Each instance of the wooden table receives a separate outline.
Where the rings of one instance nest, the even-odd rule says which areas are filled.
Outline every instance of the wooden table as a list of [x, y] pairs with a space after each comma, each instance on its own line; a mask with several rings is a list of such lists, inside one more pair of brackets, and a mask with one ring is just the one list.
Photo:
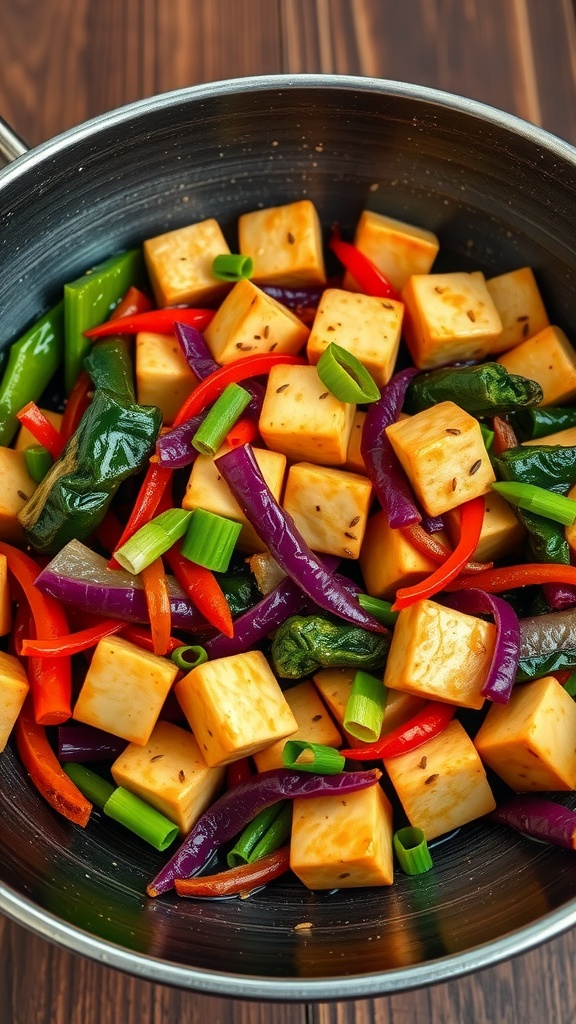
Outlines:
[[[96, 114], [141, 97], [195, 83], [258, 73], [337, 72], [412, 81], [464, 94], [514, 112], [576, 144], [576, 16], [572, 0], [97, 0], [3, 0], [0, 10], [0, 112], [33, 145]], [[156, 1024], [215, 1021], [280, 1024], [344, 1024], [349, 1021], [380, 1024], [487, 1022], [568, 1024], [576, 1019], [576, 932], [572, 932], [531, 953], [480, 974], [413, 993], [374, 1000], [313, 1006], [242, 1003], [172, 990], [128, 977], [46, 944], [9, 921], [0, 919], [0, 1018], [4, 1024]]]

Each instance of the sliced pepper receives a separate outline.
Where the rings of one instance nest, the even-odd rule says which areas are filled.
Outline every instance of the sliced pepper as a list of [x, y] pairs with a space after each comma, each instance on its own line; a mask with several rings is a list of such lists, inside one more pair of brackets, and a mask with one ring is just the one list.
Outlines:
[[339, 751], [342, 755], [351, 760], [367, 760], [396, 757], [415, 749], [430, 739], [440, 734], [448, 725], [457, 710], [456, 706], [446, 703], [431, 701], [425, 704], [409, 721], [386, 735], [373, 744]]
[[198, 308], [185, 308], [176, 307], [146, 311], [107, 321], [84, 332], [88, 339], [98, 339], [119, 334], [135, 334], [141, 331], [149, 331], [154, 333], [167, 334], [174, 333], [175, 324], [182, 323], [195, 327], [201, 331], [205, 329], [215, 314], [213, 310]]
[[234, 632], [231, 612], [225, 595], [215, 575], [211, 570], [192, 562], [181, 554], [180, 545], [175, 545], [166, 554], [166, 559], [180, 585], [192, 600], [205, 619], [227, 636], [232, 637]]
[[491, 362], [475, 366], [441, 368], [420, 374], [410, 382], [406, 395], [405, 411], [412, 413], [422, 411], [444, 401], [451, 401], [472, 415], [479, 417], [502, 415], [525, 407], [539, 404], [543, 397], [541, 386], [537, 382], [511, 373], [499, 363]]
[[241, 865], [215, 874], [183, 879], [175, 879], [174, 886], [176, 892], [179, 896], [192, 897], [218, 897], [248, 893], [253, 889], [264, 885], [286, 873], [290, 867], [290, 846], [286, 845], [255, 862]]
[[368, 257], [352, 244], [341, 239], [339, 227], [334, 226], [329, 246], [343, 265], [355, 280], [361, 291], [368, 295], [400, 301], [401, 297], [398, 291]]
[[544, 445], [532, 445], [512, 448], [493, 457], [492, 461], [495, 473], [500, 480], [530, 483], [564, 495], [573, 484], [576, 477], [576, 446]]
[[17, 418], [21, 425], [27, 428], [37, 442], [45, 448], [54, 459], [58, 458], [64, 446], [60, 432], [54, 426], [34, 402], [30, 401], [17, 413]]
[[42, 317], [17, 341], [9, 349], [8, 361], [0, 386], [0, 445], [9, 446], [19, 425], [15, 414], [29, 401], [37, 401], [62, 361], [64, 349], [64, 304], [61, 302]]

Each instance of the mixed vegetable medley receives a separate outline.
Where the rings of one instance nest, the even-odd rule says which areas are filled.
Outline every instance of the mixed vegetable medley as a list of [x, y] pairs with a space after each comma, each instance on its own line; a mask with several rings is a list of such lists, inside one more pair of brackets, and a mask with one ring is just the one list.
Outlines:
[[[395, 866], [412, 875], [432, 867], [429, 842], [481, 817], [574, 850], [576, 818], [565, 799], [576, 787], [576, 394], [576, 353], [562, 330], [551, 324], [532, 268], [520, 267], [487, 279], [481, 271], [434, 271], [440, 241], [429, 231], [366, 209], [350, 243], [334, 227], [325, 247], [316, 209], [306, 199], [241, 215], [233, 252], [214, 218], [147, 239], [141, 249], [117, 254], [64, 287], [63, 299], [7, 351], [0, 396], [0, 751], [13, 739], [32, 782], [54, 809], [82, 828], [101, 811], [170, 857], [146, 888], [152, 898], [173, 889], [187, 897], [243, 895], [291, 870], [310, 889], [391, 885]], [[66, 395], [62, 413], [41, 407], [44, 394], [62, 372]]]

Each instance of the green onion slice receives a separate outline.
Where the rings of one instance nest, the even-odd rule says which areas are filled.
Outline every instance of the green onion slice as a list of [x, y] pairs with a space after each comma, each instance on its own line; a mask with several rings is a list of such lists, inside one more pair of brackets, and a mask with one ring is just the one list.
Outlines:
[[106, 802], [103, 809], [105, 814], [124, 826], [161, 852], [167, 849], [179, 834], [179, 829], [175, 824], [154, 808], [132, 793], [122, 787], [116, 787]]
[[421, 829], [413, 827], [405, 827], [396, 831], [393, 838], [394, 849], [401, 868], [407, 875], [417, 875], [427, 872], [433, 865], [432, 859], [428, 849], [427, 843], [424, 833]]
[[353, 681], [352, 688], [346, 706], [343, 722], [344, 729], [356, 738], [364, 742], [373, 743], [379, 739], [381, 731], [387, 699], [387, 691], [382, 680], [364, 671], [356, 671]]
[[115, 552], [115, 557], [122, 567], [136, 575], [167, 551], [179, 539], [185, 534], [192, 516], [192, 512], [181, 509], [168, 509], [144, 525]]
[[483, 423], [480, 423], [480, 428], [485, 448], [490, 453], [493, 442], [494, 441], [495, 433]]
[[345, 349], [335, 343], [330, 343], [319, 359], [316, 369], [323, 384], [338, 400], [348, 403], [364, 404], [377, 401], [380, 397], [380, 390], [369, 372], [357, 358]]
[[186, 558], [215, 572], [223, 572], [227, 571], [237, 540], [242, 528], [241, 524], [201, 508], [197, 508], [192, 512], [188, 528], [181, 545], [181, 552]]
[[390, 602], [361, 593], [356, 596], [359, 603], [364, 610], [368, 612], [381, 623], [389, 627], [393, 628], [398, 618], [399, 612], [392, 612], [391, 608], [392, 606]]
[[251, 257], [245, 255], [232, 253], [224, 253], [216, 256], [213, 261], [212, 266], [212, 274], [217, 280], [228, 282], [237, 282], [244, 278], [250, 278], [253, 272], [253, 261]]
[[28, 473], [32, 480], [38, 483], [42, 481], [53, 464], [53, 459], [49, 451], [43, 445], [30, 445], [24, 451], [24, 457]]
[[273, 821], [265, 833], [260, 840], [254, 847], [249, 856], [249, 863], [253, 863], [265, 856], [279, 849], [286, 841], [290, 835], [292, 823], [293, 801], [286, 801]]
[[226, 436], [241, 414], [250, 402], [252, 397], [248, 391], [236, 383], [232, 383], [227, 386], [208, 412], [200, 426], [192, 438], [192, 445], [199, 453], [213, 456], [220, 447]]
[[499, 493], [510, 503], [531, 512], [565, 525], [572, 525], [576, 520], [576, 501], [538, 486], [526, 483], [508, 482], [498, 482], [492, 484], [492, 488]]
[[116, 787], [109, 782], [82, 764], [68, 762], [61, 765], [64, 771], [84, 796], [102, 810]]
[[312, 772], [320, 774], [337, 774], [343, 770], [345, 763], [345, 758], [339, 751], [332, 747], [301, 740], [287, 740], [283, 749], [283, 765], [288, 768]]
[[181, 670], [188, 672], [202, 664], [208, 660], [208, 656], [206, 651], [201, 645], [188, 645], [175, 648], [170, 655], [172, 661]]
[[244, 864], [250, 863], [252, 854], [256, 847], [267, 833], [280, 813], [285, 801], [279, 801], [261, 810], [245, 828], [241, 833], [227, 855], [227, 864], [231, 868]]

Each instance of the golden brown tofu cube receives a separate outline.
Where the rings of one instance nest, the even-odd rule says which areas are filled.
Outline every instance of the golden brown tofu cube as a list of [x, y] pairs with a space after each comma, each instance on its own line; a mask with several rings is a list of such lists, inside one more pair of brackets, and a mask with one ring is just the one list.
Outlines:
[[404, 336], [415, 365], [421, 369], [430, 369], [460, 360], [481, 359], [502, 350], [499, 346], [502, 333], [502, 324], [482, 274], [456, 272], [445, 274], [414, 275], [402, 290], [402, 298], [405, 304]]
[[549, 325], [549, 319], [531, 267], [524, 267], [487, 280], [486, 285], [502, 322], [503, 330], [500, 340], [502, 352], [514, 347], [536, 334]]
[[474, 709], [482, 708], [484, 701], [481, 691], [487, 677], [496, 641], [496, 629], [494, 625], [481, 619], [443, 606], [431, 600], [420, 600], [400, 611], [394, 630], [384, 675], [385, 686]]
[[130, 743], [111, 766], [111, 773], [116, 783], [143, 799], [179, 827], [180, 832], [187, 833], [214, 799], [223, 783], [224, 769], [209, 767], [202, 756], [196, 739], [191, 733], [177, 725], [166, 721], [158, 721], [149, 739], [144, 746]]
[[156, 655], [122, 638], [114, 636], [102, 640], [98, 643], [74, 708], [73, 717], [77, 720], [104, 730], [134, 743], [142, 745], [148, 742], [170, 688], [178, 672], [177, 666], [168, 659]]
[[360, 554], [359, 562], [367, 592], [372, 596], [392, 601], [394, 600], [397, 589], [415, 584], [430, 575], [438, 567], [435, 563], [416, 549], [405, 536], [401, 529], [393, 529], [389, 525], [387, 516], [382, 510], [369, 518]]
[[252, 279], [256, 282], [292, 287], [324, 284], [326, 279], [323, 254], [321, 227], [316, 209], [309, 200], [299, 200], [286, 205], [258, 210], [240, 216], [238, 223], [239, 248], [241, 253], [251, 257], [254, 265]]
[[[193, 464], [182, 503], [182, 507], [187, 510], [193, 510], [198, 507], [242, 524], [242, 529], [238, 541], [239, 549], [249, 553], [266, 550], [266, 546], [260, 539], [256, 531], [250, 524], [232, 494], [226, 482], [222, 479], [217, 466], [217, 458], [229, 449], [224, 445], [215, 456], [199, 455]], [[283, 485], [287, 457], [278, 452], [254, 447], [253, 452], [256, 461], [268, 486], [276, 499], [279, 501]]]
[[229, 285], [216, 279], [211, 271], [215, 256], [231, 252], [217, 221], [210, 218], [200, 222], [170, 231], [146, 240], [143, 245], [145, 260], [157, 304], [161, 307], [187, 304], [192, 305], [212, 302], [222, 297], [229, 290]]
[[386, 427], [386, 434], [419, 500], [428, 514], [433, 516], [440, 515], [468, 500], [489, 492], [495, 477], [483, 439], [478, 420], [450, 401], [446, 401]]
[[393, 879], [392, 824], [392, 809], [388, 799], [379, 785], [375, 785], [343, 796], [333, 795], [295, 799], [290, 849], [290, 865], [292, 870], [309, 889], [324, 889], [392, 885]]
[[19, 715], [29, 690], [29, 685], [25, 669], [17, 657], [11, 654], [0, 651], [0, 752], [4, 750], [8, 741], [11, 732]]
[[572, 447], [576, 446], [576, 427], [571, 427], [558, 431], [540, 438], [531, 439], [521, 442], [523, 446], [551, 446]]
[[289, 468], [283, 504], [284, 508], [293, 518], [296, 526], [309, 546], [315, 551], [353, 559], [358, 558], [365, 530], [372, 492], [371, 484], [367, 477], [341, 470], [307, 463], [295, 463]]
[[343, 465], [346, 459], [348, 444], [356, 406], [337, 400], [326, 388], [320, 379], [315, 367], [299, 365], [279, 365], [271, 368], [259, 422], [261, 436], [269, 448], [282, 453], [292, 460], [304, 460], [325, 465]]
[[[479, 542], [472, 556], [473, 560], [485, 562], [495, 561], [511, 554], [519, 548], [525, 536], [525, 530], [509, 503], [500, 495], [493, 491], [486, 494], [485, 507]], [[445, 527], [453, 546], [457, 543], [460, 536], [460, 512], [455, 509], [447, 512], [444, 517]]]
[[[373, 211], [364, 210], [359, 218], [354, 237], [354, 244], [364, 255], [368, 257], [399, 292], [413, 274], [426, 274], [430, 271], [439, 250], [439, 241], [434, 233], [423, 228], [409, 224]], [[359, 287], [350, 273], [346, 272], [343, 283], [345, 288], [358, 291]]]
[[507, 705], [493, 704], [475, 738], [475, 745], [482, 760], [513, 789], [519, 792], [547, 790], [573, 790], [576, 786], [576, 704], [563, 687], [552, 675], [516, 686]]
[[365, 411], [357, 411], [354, 416], [352, 427], [349, 438], [346, 456], [346, 460], [343, 468], [352, 472], [366, 475], [366, 467], [361, 453], [362, 431], [366, 416]]
[[214, 359], [222, 365], [246, 356], [270, 352], [296, 354], [304, 347], [309, 335], [309, 328], [289, 309], [269, 296], [248, 279], [242, 279], [232, 289], [222, 303], [204, 332], [204, 337]]
[[175, 337], [148, 332], [141, 332], [136, 336], [135, 369], [137, 400], [140, 405], [157, 406], [161, 410], [164, 424], [172, 424], [180, 407], [198, 382], [186, 359]]
[[538, 382], [543, 390], [542, 406], [555, 405], [569, 402], [576, 398], [576, 353], [565, 333], [558, 326], [548, 326], [533, 337], [500, 356], [498, 360], [510, 373], [520, 375]]
[[410, 752], [385, 760], [384, 765], [412, 826], [421, 829], [428, 840], [444, 834], [492, 811], [496, 805], [483, 765], [471, 739], [458, 721], [452, 721], [442, 733]]
[[32, 496], [37, 486], [28, 473], [26, 466], [24, 453], [7, 447], [0, 447], [0, 539], [13, 544], [22, 545], [24, 541], [24, 534], [18, 518], [19, 514]]
[[316, 365], [330, 343], [334, 342], [348, 351], [362, 363], [380, 387], [388, 383], [392, 375], [398, 352], [403, 314], [403, 304], [397, 301], [359, 294], [339, 289], [326, 289], [323, 294], [308, 338], [307, 351], [309, 362]]
[[251, 651], [236, 655], [208, 661], [196, 667], [179, 681], [174, 688], [177, 698], [199, 744], [204, 758], [210, 766], [224, 765], [243, 756], [251, 755], [297, 731], [298, 724], [264, 655], [258, 651]]
[[[13, 446], [17, 451], [24, 451], [27, 447], [37, 445], [38, 442], [32, 433], [26, 427], [21, 426], [16, 436]], [[63, 414], [46, 408], [40, 410], [49, 422], [59, 431], [62, 422]]]
[[[321, 699], [312, 681], [304, 681], [285, 690], [283, 694], [299, 727], [289, 738], [337, 748], [342, 745], [342, 737]], [[254, 754], [254, 761], [259, 772], [283, 766], [282, 754], [286, 740], [282, 739]]]

